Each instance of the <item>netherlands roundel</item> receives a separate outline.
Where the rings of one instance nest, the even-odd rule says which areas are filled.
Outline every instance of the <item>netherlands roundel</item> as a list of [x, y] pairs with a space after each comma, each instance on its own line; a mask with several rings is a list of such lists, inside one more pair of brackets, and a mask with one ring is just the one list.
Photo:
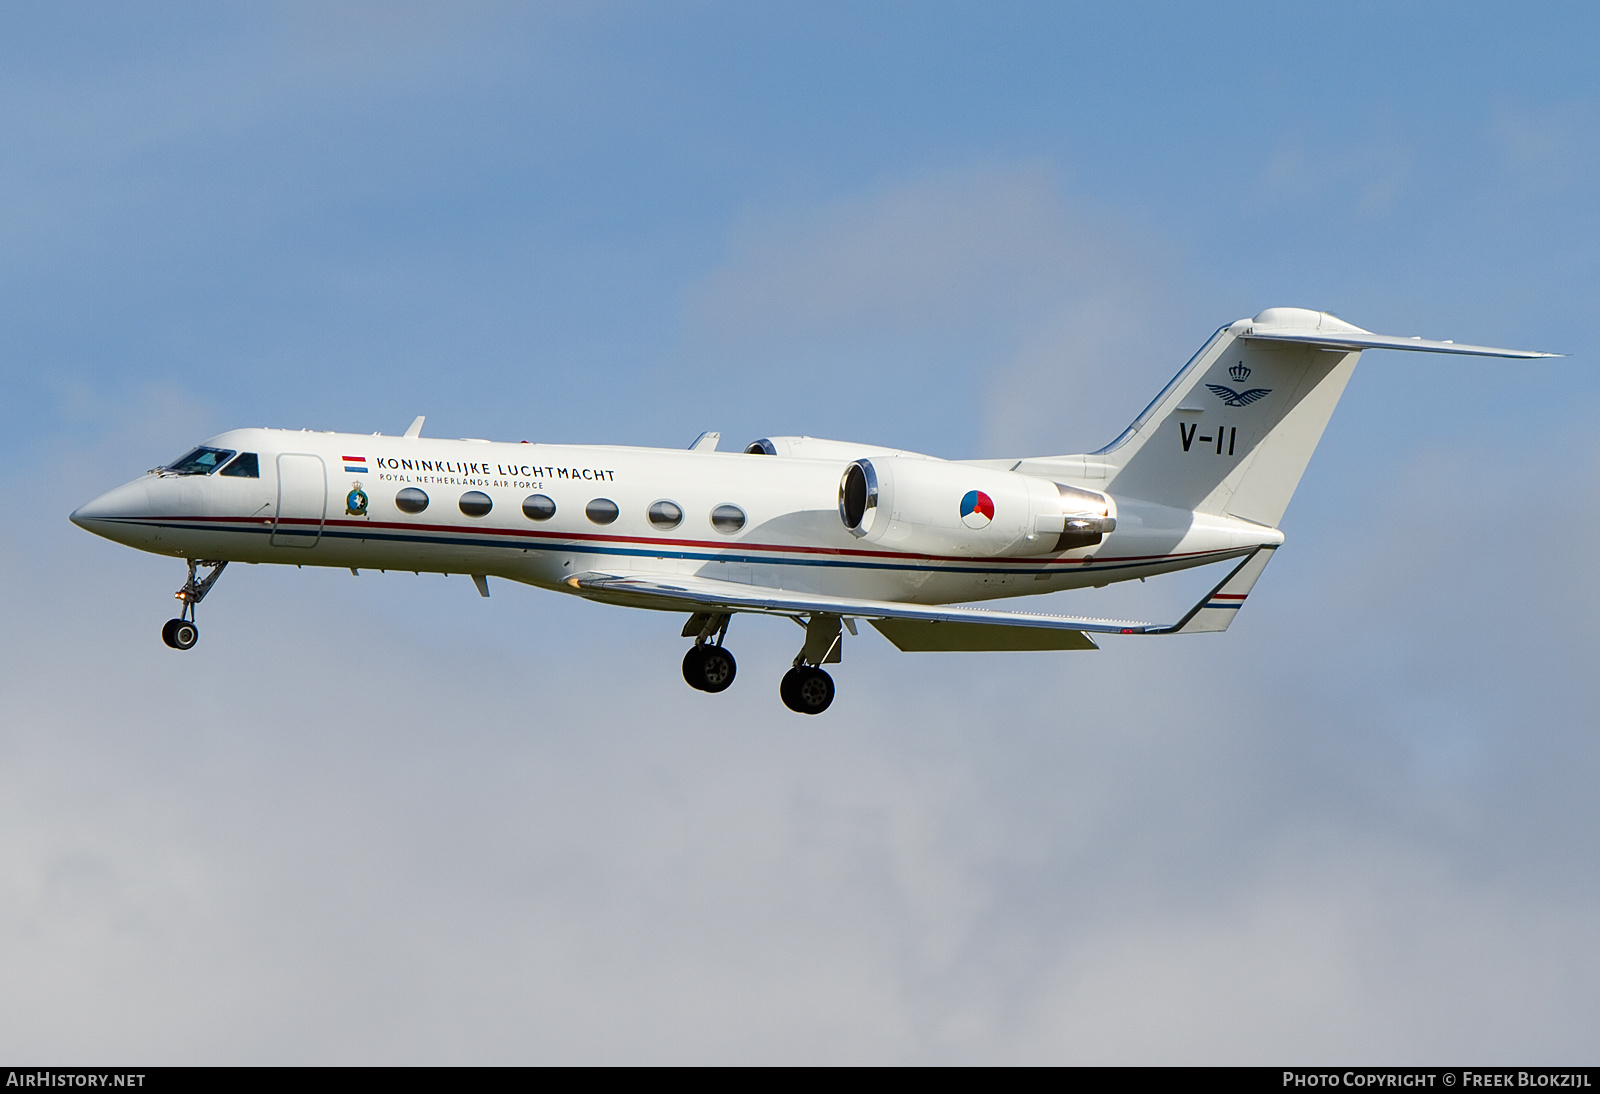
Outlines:
[[965, 494], [960, 503], [960, 512], [963, 525], [974, 530], [985, 528], [993, 520], [995, 511], [992, 499], [981, 491], [973, 490]]

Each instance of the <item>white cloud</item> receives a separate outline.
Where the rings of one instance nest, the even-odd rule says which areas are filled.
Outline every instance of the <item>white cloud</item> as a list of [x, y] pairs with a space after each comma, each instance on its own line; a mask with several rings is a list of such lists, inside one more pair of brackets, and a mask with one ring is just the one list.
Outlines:
[[[1392, 135], [1379, 135], [1364, 141], [1323, 141], [1299, 136], [1277, 140], [1258, 182], [1257, 201], [1266, 208], [1279, 207], [1317, 208], [1322, 218], [1331, 210], [1339, 210], [1347, 220], [1371, 222], [1388, 218], [1404, 197], [1412, 175], [1413, 149]], [[1326, 231], [1328, 226], [1320, 221], [1307, 229], [1314, 234]]]
[[1039, 310], [1054, 310], [1063, 286], [1081, 289], [1103, 277], [1107, 249], [1083, 216], [1071, 210], [1052, 171], [1037, 165], [995, 165], [919, 178], [788, 215], [748, 212], [733, 233], [725, 265], [702, 287], [695, 302], [700, 322], [721, 332], [748, 337], [813, 337], [845, 330], [894, 330], [919, 339], [965, 333], [974, 326], [986, 333], [997, 323], [1031, 320]]
[[[1486, 645], [1450, 614], [1475, 555], [1442, 517], [1497, 485], [1455, 462], [1445, 490], [1425, 460], [1396, 474], [1376, 512], [1401, 519], [1395, 541], [1346, 544], [1346, 559], [1290, 589], [1271, 572], [1239, 625], [1220, 640], [1121, 642], [1096, 655], [901, 656], [871, 635], [849, 645], [836, 709], [813, 721], [782, 712], [772, 685], [798, 634], [786, 623], [739, 620], [731, 637], [743, 665], [736, 688], [717, 698], [691, 693], [676, 677], [676, 619], [609, 609], [499, 584], [485, 602], [461, 579], [239, 567], [203, 606], [201, 646], [180, 656], [155, 639], [176, 564], [123, 552], [66, 528], [7, 549], [4, 596], [19, 626], [2, 636], [0, 816], [0, 1050], [45, 1060], [234, 1061], [1002, 1061], [1557, 1060], [1583, 1047], [1593, 1026], [1600, 891], [1588, 850], [1595, 749], [1584, 750], [1583, 690], [1540, 642]], [[1480, 708], [1499, 686], [1534, 719], [1520, 726], [1491, 713], [1459, 731], [1522, 754], [1441, 782], [1405, 760], [1406, 727], [1385, 720], [1432, 687]], [[1596, 605], [1579, 557], [1557, 551], [1505, 576], [1498, 593], [1575, 642]], [[1439, 619], [1445, 634], [1409, 644], [1424, 677], [1384, 672], [1391, 650], [1361, 636], [1416, 631], [1415, 619]], [[1437, 506], [1404, 520], [1421, 486]]]
[[[1157, 288], [1166, 259], [1161, 246], [1120, 222], [1117, 213], [1072, 198], [1054, 172], [1037, 164], [989, 164], [984, 167], [926, 175], [797, 212], [748, 211], [734, 230], [725, 259], [691, 296], [690, 355], [736, 365], [741, 383], [790, 383], [826, 404], [849, 403], [861, 407], [860, 419], [923, 421], [932, 451], [949, 456], [1036, 454], [1096, 448], [1112, 439], [1214, 328], [1237, 316], [1217, 317], [1199, 300], [1174, 308]], [[902, 404], [899, 414], [883, 414], [884, 402]]]
[[1500, 105], [1490, 113], [1488, 136], [1499, 167], [1511, 176], [1523, 198], [1536, 200], [1565, 192], [1587, 174], [1588, 164], [1593, 161], [1595, 144], [1592, 136], [1595, 127], [1590, 107], [1574, 103], [1561, 106]]
[[1258, 1064], [1286, 1061], [1360, 1060], [1363, 1064], [1503, 1064], [1517, 1058], [1552, 1063], [1568, 1059], [1594, 1017], [1588, 989], [1600, 969], [1594, 955], [1596, 900], [1551, 900], [1536, 891], [1478, 884], [1449, 876], [1432, 856], [1412, 850], [1339, 838], [1287, 840], [1283, 855], [1257, 883], [1239, 886], [1221, 908], [1131, 910], [1128, 921], [1070, 941], [1035, 1012], [1036, 1038], [1018, 1054], [1053, 1063]]

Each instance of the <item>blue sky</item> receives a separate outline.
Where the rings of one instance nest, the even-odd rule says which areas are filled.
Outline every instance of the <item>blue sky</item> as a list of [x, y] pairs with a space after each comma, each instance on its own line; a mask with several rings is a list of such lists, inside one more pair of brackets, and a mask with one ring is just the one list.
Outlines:
[[[1593, 716], [1596, 516], [1596, 16], [1588, 5], [636, 5], [156, 5], [0, 7], [0, 436], [7, 512], [0, 827], [0, 1047], [27, 1059], [262, 1062], [663, 1060], [1014, 1061], [1568, 1061], [1592, 1057], [1600, 998]], [[70, 508], [211, 433], [242, 424], [397, 432], [421, 412], [435, 435], [681, 446], [707, 428], [738, 444], [768, 433], [812, 433], [965, 457], [1087, 450], [1110, 440], [1216, 326], [1274, 305], [1320, 307], [1373, 330], [1569, 353], [1535, 364], [1368, 354], [1283, 524], [1289, 543], [1228, 636], [1067, 655], [902, 656], [871, 635], [848, 649], [835, 710], [801, 725], [773, 695], [792, 627], [739, 622], [740, 684], [714, 701], [681, 685], [675, 622], [503, 586], [485, 603], [464, 579], [232, 570], [205, 605], [203, 644], [181, 659], [155, 639], [180, 573], [72, 529]], [[1059, 601], [1062, 610], [1171, 613], [1192, 599], [1206, 576]]]

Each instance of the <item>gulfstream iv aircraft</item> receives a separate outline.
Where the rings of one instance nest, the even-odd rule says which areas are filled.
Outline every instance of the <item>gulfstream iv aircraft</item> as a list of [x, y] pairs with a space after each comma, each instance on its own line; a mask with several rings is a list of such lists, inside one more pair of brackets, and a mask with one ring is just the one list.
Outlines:
[[[686, 613], [683, 675], [694, 689], [719, 693], [733, 682], [736, 664], [723, 639], [737, 612], [786, 616], [804, 625], [804, 640], [779, 688], [788, 708], [813, 715], [830, 706], [835, 685], [822, 666], [841, 660], [842, 634], [864, 619], [902, 650], [1089, 650], [1098, 635], [1162, 635], [1225, 631], [1284, 537], [1277, 526], [1364, 348], [1523, 358], [1557, 355], [1376, 335], [1315, 310], [1276, 307], [1219, 329], [1127, 429], [1106, 448], [1086, 454], [955, 462], [890, 448], [802, 437], [765, 437], [738, 453], [717, 451], [718, 434], [705, 433], [686, 450], [424, 439], [420, 416], [401, 437], [248, 428], [226, 432], [76, 510], [73, 522], [120, 544], [188, 560], [181, 614], [162, 628], [167, 645], [185, 651], [196, 643], [195, 611], [230, 561], [469, 574], [484, 597], [492, 576], [625, 606]], [[969, 607], [970, 602], [1103, 585], [1237, 559], [1229, 574], [1180, 620], [1164, 625]]]

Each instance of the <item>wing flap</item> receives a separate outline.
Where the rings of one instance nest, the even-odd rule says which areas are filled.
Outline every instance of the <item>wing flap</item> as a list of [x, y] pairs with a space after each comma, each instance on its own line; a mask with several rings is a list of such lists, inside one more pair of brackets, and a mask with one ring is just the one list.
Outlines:
[[1091, 650], [1099, 647], [1088, 635], [1079, 630], [1065, 630], [992, 623], [925, 621], [901, 619], [873, 619], [871, 624], [900, 650], [908, 652], [952, 652], [1061, 650]]

